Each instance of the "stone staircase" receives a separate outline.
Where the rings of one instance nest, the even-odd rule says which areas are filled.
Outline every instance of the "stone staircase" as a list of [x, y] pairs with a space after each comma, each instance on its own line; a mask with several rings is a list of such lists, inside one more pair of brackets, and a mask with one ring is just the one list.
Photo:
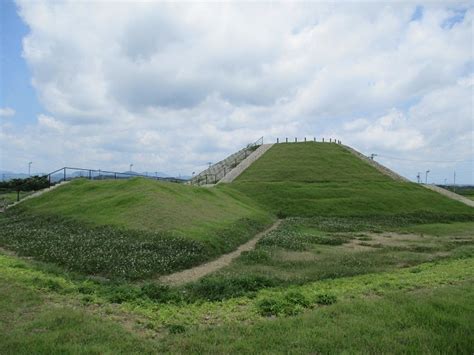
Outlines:
[[452, 199], [459, 201], [469, 206], [474, 207], [474, 201], [443, 188], [432, 184], [422, 184], [424, 187], [431, 190], [441, 194]]
[[239, 164], [226, 175], [221, 179], [220, 179], [218, 183], [230, 183], [236, 178], [252, 164], [273, 146], [273, 144], [262, 144]]
[[344, 145], [342, 145], [345, 149], [359, 158], [365, 161], [374, 167], [383, 174], [388, 176], [395, 180], [406, 182], [410, 182], [409, 180], [386, 167], [374, 160], [366, 156], [354, 149], [348, 146]]
[[192, 178], [189, 182], [193, 185], [213, 185], [217, 183], [222, 179], [261, 146], [263, 145], [263, 136], [257, 141], [248, 145], [244, 148], [213, 165]]

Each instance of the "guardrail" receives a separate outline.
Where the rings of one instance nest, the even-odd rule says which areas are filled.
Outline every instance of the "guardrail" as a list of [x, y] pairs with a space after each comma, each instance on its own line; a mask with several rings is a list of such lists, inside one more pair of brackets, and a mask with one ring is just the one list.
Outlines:
[[242, 161], [261, 145], [263, 144], [263, 136], [254, 142], [249, 144], [244, 148], [211, 166], [192, 178], [190, 181], [191, 184], [196, 185], [200, 185], [215, 184], [226, 175]]
[[127, 179], [137, 177], [141, 177], [156, 180], [177, 183], [183, 183], [188, 180], [172, 177], [162, 177], [145, 174], [117, 172], [98, 169], [91, 169], [68, 167], [64, 167], [43, 176], [48, 178], [48, 181], [50, 186], [57, 183], [78, 178], [85, 178], [91, 180], [116, 179]]

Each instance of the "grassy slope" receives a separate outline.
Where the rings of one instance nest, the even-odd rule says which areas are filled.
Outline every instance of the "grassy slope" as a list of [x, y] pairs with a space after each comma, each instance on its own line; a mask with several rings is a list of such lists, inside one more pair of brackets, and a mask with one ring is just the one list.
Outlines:
[[415, 184], [395, 181], [377, 171], [376, 169], [356, 157], [339, 145], [333, 144], [308, 142], [296, 144], [280, 144], [273, 147], [235, 180], [231, 187], [249, 195], [273, 212], [283, 216], [312, 216], [316, 215], [339, 216], [365, 216], [389, 214], [431, 213], [452, 216], [459, 214], [474, 215], [474, 209], [423, 188]]
[[214, 228], [219, 228], [236, 221], [241, 218], [261, 218], [266, 214], [260, 209], [249, 198], [233, 191], [221, 191], [213, 189], [194, 187], [186, 185], [160, 182], [138, 178], [130, 180], [115, 180], [100, 181], [78, 180], [72, 182], [49, 193], [23, 203], [22, 207], [32, 214], [39, 215], [54, 215], [73, 219], [89, 225], [113, 225], [136, 230], [159, 231], [175, 231], [184, 236], [190, 236], [196, 238], [205, 238], [207, 233]]
[[167, 273], [191, 267], [234, 249], [270, 224], [273, 218], [246, 196], [234, 190], [223, 191], [170, 183], [165, 183], [144, 179], [100, 181], [77, 180], [34, 199], [28, 200], [0, 216], [0, 245], [23, 255], [32, 256], [43, 261], [53, 262], [68, 269], [87, 274], [101, 275], [111, 278], [141, 279]]

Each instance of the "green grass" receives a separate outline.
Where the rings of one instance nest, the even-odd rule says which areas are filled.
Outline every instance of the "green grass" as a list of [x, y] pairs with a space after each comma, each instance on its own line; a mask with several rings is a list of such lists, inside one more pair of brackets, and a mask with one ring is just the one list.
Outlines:
[[271, 223], [273, 218], [247, 197], [233, 190], [225, 191], [140, 179], [113, 181], [98, 181], [77, 180], [34, 199], [24, 202], [0, 217], [0, 245], [26, 256], [31, 256], [43, 261], [53, 262], [67, 269], [93, 275], [100, 275], [115, 279], [120, 278], [134, 279], [147, 278], [191, 267], [229, 251], [248, 240]]
[[458, 186], [455, 188], [452, 186], [448, 186], [440, 186], [451, 191], [455, 192], [455, 193], [471, 199], [474, 199], [474, 186]]
[[122, 326], [114, 322], [100, 318], [71, 305], [53, 303], [42, 293], [10, 280], [7, 283], [0, 273], [0, 354], [45, 354], [68, 353], [84, 354], [97, 353], [105, 354], [120, 353], [153, 353], [154, 346], [151, 342], [125, 330]]
[[[10, 192], [2, 192], [4, 191], [0, 192], [0, 206], [2, 205], [2, 201], [5, 201], [6, 204], [11, 204], [17, 201], [18, 197], [16, 191]], [[20, 191], [20, 200], [29, 195], [33, 193], [34, 193], [34, 191], [30, 191], [26, 192], [24, 191]]]
[[380, 173], [374, 168], [356, 157], [340, 145], [323, 143], [308, 142], [295, 144], [278, 144], [274, 146], [240, 175], [236, 180], [240, 182], [284, 182], [325, 183], [329, 182], [333, 183], [354, 181], [369, 182], [389, 182], [390, 178]]
[[448, 353], [470, 354], [474, 349], [474, 328], [472, 320], [474, 309], [474, 283], [464, 284], [410, 293], [394, 292], [386, 295], [382, 298], [375, 297], [353, 300], [345, 300], [330, 306], [319, 308], [300, 316], [266, 321], [260, 321], [249, 325], [234, 324], [206, 331], [194, 331], [176, 336], [170, 336], [161, 343], [161, 350], [181, 353], [260, 353], [264, 354], [339, 353]]
[[258, 208], [252, 200], [245, 196], [234, 191], [223, 191], [180, 184], [161, 182], [140, 178], [125, 180], [92, 181], [83, 179], [76, 180], [37, 198], [25, 202], [20, 206], [26, 212], [38, 216], [56, 216], [73, 219], [87, 225], [111, 225], [129, 229], [152, 231], [173, 231], [187, 237], [202, 239], [213, 229], [228, 225], [242, 218], [249, 218], [253, 219], [265, 216], [265, 212]]
[[[473, 353], [474, 269], [474, 209], [414, 184], [393, 181], [336, 144], [303, 143], [276, 145], [232, 183], [211, 189], [139, 179], [114, 181], [77, 180], [40, 197], [23, 203], [0, 216], [0, 246], [20, 254], [7, 256], [0, 248], [0, 353], [315, 353], [354, 352]], [[253, 251], [244, 253], [229, 266], [196, 282], [177, 287], [164, 286], [155, 280], [156, 276], [196, 265], [236, 248], [274, 220], [276, 215], [287, 218], [277, 230], [263, 237]]]
[[[255, 250], [243, 254], [230, 265], [194, 284], [193, 290], [204, 297], [213, 289], [214, 297], [232, 297], [232, 289], [228, 286], [234, 279], [238, 284], [243, 277], [248, 279], [255, 278], [265, 287], [265, 283], [283, 286], [305, 283], [318, 280], [331, 279], [364, 274], [373, 274], [416, 265], [435, 260], [474, 256], [474, 222], [468, 222], [419, 224], [424, 221], [422, 217], [393, 217], [363, 218], [318, 217], [308, 218], [291, 218], [284, 221], [278, 229], [266, 235], [259, 241]], [[381, 233], [384, 231], [394, 231], [391, 233]], [[256, 290], [250, 289], [250, 294]]]
[[265, 154], [240, 175], [230, 187], [249, 195], [270, 211], [282, 217], [291, 216], [366, 216], [427, 213], [450, 216], [454, 216], [463, 214], [474, 218], [474, 209], [413, 183], [393, 181], [365, 162], [356, 157], [339, 145], [309, 142], [296, 144], [276, 144]]
[[[416, 267], [391, 272], [321, 281], [288, 288], [276, 288], [260, 291], [251, 298], [245, 296], [220, 302], [203, 301], [191, 304], [159, 303], [145, 294], [123, 300], [113, 306], [107, 299], [121, 288], [104, 282], [84, 279], [73, 279], [30, 261], [0, 254], [0, 328], [0, 353], [49, 353], [184, 352], [266, 352], [307, 352], [311, 350], [328, 352], [345, 351], [404, 352], [472, 352], [473, 269], [473, 258], [423, 264]], [[262, 304], [277, 305], [269, 310], [278, 310], [277, 316], [262, 314]], [[296, 348], [291, 339], [300, 339]], [[268, 341], [262, 342], [263, 335]]]
[[424, 224], [401, 228], [401, 230], [408, 232], [417, 233], [422, 233], [430, 235], [439, 236], [467, 236], [474, 237], [474, 222], [458, 222], [456, 223], [434, 223]]
[[56, 217], [34, 217], [28, 214], [19, 214], [14, 211], [0, 216], [0, 245], [25, 256], [30, 256], [42, 261], [53, 262], [67, 269], [90, 275], [99, 275], [115, 279], [135, 279], [148, 278], [191, 267], [231, 250], [252, 237], [265, 226], [265, 220], [244, 218], [218, 230], [214, 229], [213, 234], [209, 235], [209, 242], [185, 237], [168, 232], [156, 232], [118, 228], [114, 226], [88, 226], [72, 220], [63, 220]]

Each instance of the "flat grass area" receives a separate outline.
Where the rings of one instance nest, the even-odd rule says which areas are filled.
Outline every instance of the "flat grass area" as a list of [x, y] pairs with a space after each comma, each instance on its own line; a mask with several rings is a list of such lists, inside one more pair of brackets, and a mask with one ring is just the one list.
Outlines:
[[364, 216], [429, 213], [453, 216], [464, 214], [474, 218], [474, 210], [470, 207], [412, 183], [394, 181], [355, 156], [339, 145], [334, 144], [310, 142], [306, 143], [276, 144], [265, 154], [240, 175], [233, 184], [221, 188], [233, 188], [248, 195], [270, 211], [282, 217], [295, 216]]
[[255, 288], [266, 288], [269, 284], [275, 286], [299, 285], [314, 281], [366, 274], [374, 274], [421, 264], [435, 260], [474, 256], [474, 222], [441, 223], [429, 224], [415, 224], [413, 219], [387, 218], [375, 218], [370, 220], [359, 218], [315, 217], [317, 218], [291, 218], [283, 221], [278, 229], [266, 235], [259, 241], [255, 250], [244, 253], [230, 265], [187, 287], [202, 297], [226, 298], [235, 296], [234, 292], [241, 292], [243, 280], [255, 280], [259, 282]]
[[23, 260], [0, 253], [0, 353], [123, 353], [154, 353], [159, 352], [182, 353], [234, 352], [245, 353], [282, 353], [359, 351], [388, 352], [443, 352], [472, 353], [473, 333], [472, 315], [474, 308], [474, 259], [470, 258], [443, 261], [390, 272], [326, 280], [288, 288], [276, 288], [260, 291], [252, 297], [245, 296], [220, 302], [201, 301], [194, 303], [163, 302], [156, 291], [150, 293], [150, 287], [133, 285], [128, 287], [96, 280], [76, 278], [30, 260]]
[[469, 236], [474, 237], [474, 222], [455, 222], [451, 223], [430, 223], [426, 224], [416, 225], [400, 228], [401, 231], [415, 233], [432, 235], [433, 236]]
[[248, 325], [239, 324], [229, 325], [207, 331], [195, 331], [166, 338], [161, 345], [160, 350], [181, 353], [260, 353], [264, 354], [341, 353], [448, 353], [470, 354], [474, 349], [474, 343], [472, 315], [474, 311], [474, 284], [470, 282], [465, 284], [436, 288], [414, 292], [394, 292], [380, 297], [376, 296], [353, 300], [345, 300], [330, 306], [322, 307], [300, 316], [258, 322]]
[[44, 292], [32, 289], [10, 280], [7, 283], [0, 273], [0, 354], [45, 354], [68, 353], [82, 354], [91, 353], [151, 353], [154, 347], [151, 342], [125, 330], [122, 325], [92, 315], [65, 302], [59, 304], [51, 301]]

